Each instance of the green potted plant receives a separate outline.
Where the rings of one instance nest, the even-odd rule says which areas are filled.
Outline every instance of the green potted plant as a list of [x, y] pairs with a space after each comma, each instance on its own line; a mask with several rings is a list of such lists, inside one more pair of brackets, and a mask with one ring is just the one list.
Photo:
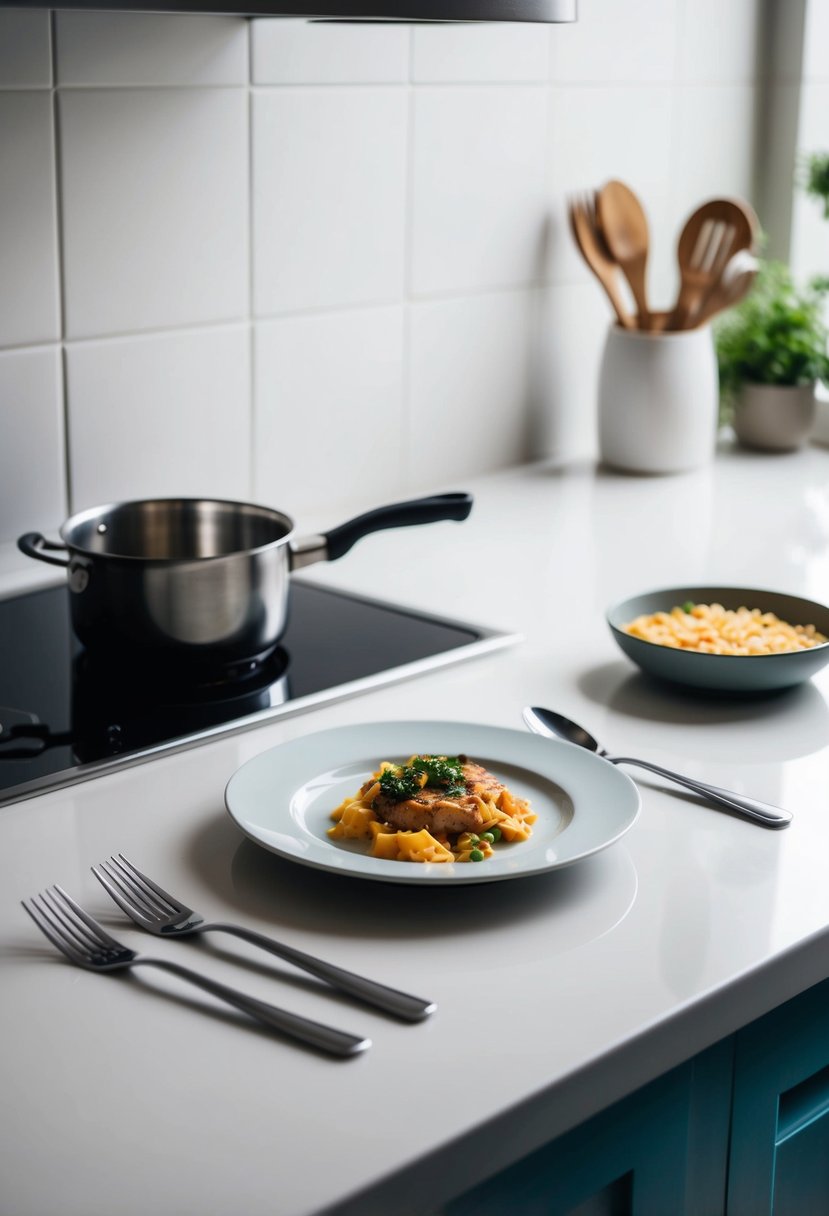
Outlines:
[[821, 203], [824, 219], [829, 220], [829, 153], [812, 153], [806, 157], [804, 164], [803, 186], [807, 194]]
[[815, 383], [829, 377], [828, 334], [823, 318], [827, 284], [815, 282], [804, 288], [797, 288], [787, 266], [778, 262], [763, 262], [750, 295], [722, 318], [715, 330], [723, 421], [730, 421], [740, 442], [749, 447], [773, 451], [793, 450], [805, 443], [815, 419]]

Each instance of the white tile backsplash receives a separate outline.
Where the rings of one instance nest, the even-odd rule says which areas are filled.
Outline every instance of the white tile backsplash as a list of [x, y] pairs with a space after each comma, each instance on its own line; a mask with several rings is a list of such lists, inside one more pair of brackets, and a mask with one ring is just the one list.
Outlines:
[[256, 500], [287, 511], [301, 522], [301, 511], [319, 511], [322, 500], [345, 501], [372, 494], [379, 502], [400, 497], [403, 412], [403, 305], [378, 309], [368, 309], [259, 322], [256, 327], [254, 368], [255, 427], [254, 488]]
[[246, 85], [248, 77], [248, 26], [244, 18], [170, 14], [60, 11], [56, 13], [57, 85], [62, 86], [177, 86]]
[[253, 97], [253, 261], [254, 309], [258, 316], [313, 308], [400, 301], [404, 280], [407, 121], [407, 98], [403, 89], [256, 90]]
[[469, 88], [428, 87], [415, 91], [414, 102], [411, 285], [414, 296], [522, 285], [537, 281], [543, 273], [542, 244], [547, 202], [544, 155], [547, 121], [547, 90], [543, 87]]
[[12, 541], [27, 530], [53, 530], [66, 518], [67, 508], [63, 406], [60, 347], [54, 346], [0, 353], [0, 537]]
[[537, 291], [533, 300], [534, 309], [530, 368], [531, 380], [531, 436], [534, 449], [564, 463], [572, 452], [589, 452], [595, 448], [597, 432], [596, 408], [599, 366], [612, 315], [603, 293], [591, 282], [561, 284]]
[[[574, 253], [564, 211], [565, 193], [620, 176], [642, 194], [652, 223], [651, 289], [657, 305], [674, 292], [676, 228], [701, 195], [752, 189], [755, 102], [765, 80], [756, 74], [755, 44], [769, 11], [787, 31], [783, 0], [581, 0], [577, 26], [352, 24], [162, 14], [2, 10], [0, 29], [0, 543], [94, 501], [146, 494], [218, 494], [263, 500], [334, 522], [349, 504], [399, 497], [534, 454], [564, 460], [595, 453], [595, 376], [609, 309], [600, 289]], [[769, 63], [769, 71], [819, 82], [825, 0], [802, 0], [808, 9], [806, 62]], [[804, 104], [810, 142], [829, 146], [820, 93]], [[794, 244], [817, 243], [816, 226], [799, 221]]]
[[[792, 200], [792, 218], [790, 259], [795, 274], [804, 281], [818, 275], [826, 277], [829, 273], [829, 223], [818, 200], [806, 195], [804, 191], [796, 190]], [[829, 153], [829, 79], [827, 83], [804, 81], [801, 90], [796, 164], [801, 164], [807, 155], [816, 152]]]
[[551, 28], [551, 76], [556, 83], [602, 84], [628, 82], [637, 84], [666, 83], [674, 81], [678, 48], [678, 0], [580, 0], [578, 22]]
[[408, 81], [410, 28], [403, 23], [374, 24], [320, 23], [286, 19], [282, 20], [258, 20], [251, 23], [251, 77], [254, 85], [313, 84], [369, 84], [402, 83]]
[[410, 387], [406, 461], [410, 484], [443, 484], [474, 473], [517, 463], [527, 458], [530, 417], [529, 341], [532, 298], [529, 292], [502, 292], [466, 298], [415, 303], [410, 306]]
[[[806, 20], [804, 34], [804, 52], [803, 73], [804, 79], [817, 83], [829, 83], [829, 62], [827, 58], [827, 47], [829, 47], [829, 3], [825, 0], [806, 0]], [[824, 146], [829, 142], [824, 132]]]
[[60, 336], [54, 139], [51, 95], [47, 90], [0, 92], [0, 348], [57, 340]]
[[426, 24], [412, 27], [412, 79], [419, 83], [519, 82], [546, 81], [550, 71], [550, 29], [544, 25], [526, 24], [505, 25], [469, 23], [445, 26]]
[[762, 0], [682, 0], [679, 28], [679, 79], [689, 83], [745, 83], [755, 81], [760, 71], [760, 38], [767, 7]]
[[142, 497], [209, 496], [244, 500], [249, 497], [251, 455], [250, 374], [250, 332], [247, 324], [67, 345], [66, 360], [71, 499], [73, 512], [95, 504]]
[[246, 316], [248, 304], [247, 98], [243, 89], [152, 89], [65, 90], [60, 93], [60, 125], [66, 330], [71, 339], [236, 319]]
[[[689, 87], [678, 89], [675, 150], [671, 192], [671, 215], [677, 229], [699, 204], [714, 196], [730, 195], [754, 200], [753, 182], [756, 92], [750, 85], [718, 85], [706, 87]], [[717, 129], [721, 136], [716, 142], [711, 139], [711, 129]]]
[[2, 9], [0, 13], [0, 88], [21, 88], [50, 87], [52, 80], [50, 17], [48, 10]]
[[674, 123], [674, 91], [664, 86], [642, 87], [617, 86], [586, 89], [575, 86], [552, 88], [551, 97], [549, 164], [549, 194], [553, 201], [547, 253], [547, 277], [553, 282], [585, 282], [592, 277], [577, 251], [565, 220], [564, 199], [569, 193], [596, 189], [614, 177], [631, 185], [639, 196], [647, 215], [652, 238], [648, 267], [648, 281], [655, 306], [662, 306], [673, 290], [672, 252], [674, 238], [668, 220]]

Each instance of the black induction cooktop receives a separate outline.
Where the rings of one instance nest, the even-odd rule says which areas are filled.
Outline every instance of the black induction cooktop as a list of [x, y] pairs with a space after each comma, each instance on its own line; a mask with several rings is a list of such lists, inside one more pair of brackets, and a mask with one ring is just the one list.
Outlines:
[[292, 579], [289, 623], [279, 645], [267, 658], [220, 669], [182, 672], [163, 665], [132, 662], [130, 655], [85, 651], [74, 638], [69, 620], [68, 589], [63, 585], [0, 600], [0, 806], [171, 751], [196, 745], [222, 733], [246, 729], [281, 715], [295, 714], [330, 701], [345, 698], [513, 643], [517, 636], [415, 612], [392, 604], [356, 596]]

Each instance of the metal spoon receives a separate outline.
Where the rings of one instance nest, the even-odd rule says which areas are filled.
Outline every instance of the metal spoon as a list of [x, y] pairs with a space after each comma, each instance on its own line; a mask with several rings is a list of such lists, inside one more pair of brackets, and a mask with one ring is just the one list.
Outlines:
[[706, 798], [713, 804], [722, 806], [766, 827], [781, 828], [788, 825], [792, 818], [791, 813], [763, 802], [690, 778], [648, 762], [628, 757], [610, 756], [586, 730], [564, 716], [545, 708], [528, 706], [523, 711], [523, 718], [527, 726], [537, 734], [558, 738], [566, 742], [584, 747], [614, 764], [626, 764], [642, 768], [675, 782]]
[[646, 267], [649, 248], [649, 231], [647, 218], [641, 203], [636, 194], [622, 182], [613, 180], [601, 187], [596, 196], [596, 208], [600, 228], [611, 253], [625, 274], [636, 302], [639, 316], [639, 327], [644, 330], [651, 330], [651, 318], [646, 295]]

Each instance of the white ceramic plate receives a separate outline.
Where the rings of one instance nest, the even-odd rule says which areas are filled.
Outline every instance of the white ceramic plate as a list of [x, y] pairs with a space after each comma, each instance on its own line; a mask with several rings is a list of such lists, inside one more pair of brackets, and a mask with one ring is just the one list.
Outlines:
[[[315, 868], [366, 879], [402, 883], [481, 883], [539, 874], [578, 861], [614, 843], [635, 823], [642, 802], [632, 780], [612, 764], [581, 748], [521, 731], [461, 722], [403, 721], [362, 724], [337, 728], [298, 738], [252, 758], [235, 773], [226, 787], [225, 802], [231, 816], [247, 837], [282, 857]], [[497, 844], [494, 856], [480, 863], [423, 863], [391, 861], [368, 856], [366, 842], [332, 840], [327, 834], [331, 813], [346, 796], [353, 796], [382, 760], [403, 763], [414, 753], [453, 755], [464, 753], [494, 773], [514, 794], [529, 800], [538, 817], [529, 841]]]

